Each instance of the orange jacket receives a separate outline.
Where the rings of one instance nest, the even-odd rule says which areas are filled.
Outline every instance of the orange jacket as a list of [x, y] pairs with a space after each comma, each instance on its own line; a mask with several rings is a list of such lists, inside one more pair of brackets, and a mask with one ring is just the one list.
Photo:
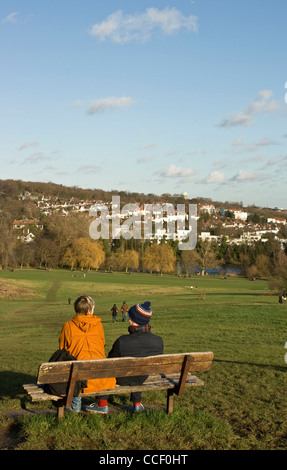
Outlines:
[[[81, 360], [100, 359], [106, 357], [105, 352], [105, 337], [101, 320], [98, 316], [87, 314], [89, 315], [75, 315], [72, 320], [69, 321], [64, 324], [59, 338], [59, 348], [68, 350], [76, 359]], [[100, 391], [106, 389], [114, 388], [116, 384], [116, 378], [104, 378], [102, 379], [94, 379], [88, 381], [87, 386], [84, 390], [85, 393]]]

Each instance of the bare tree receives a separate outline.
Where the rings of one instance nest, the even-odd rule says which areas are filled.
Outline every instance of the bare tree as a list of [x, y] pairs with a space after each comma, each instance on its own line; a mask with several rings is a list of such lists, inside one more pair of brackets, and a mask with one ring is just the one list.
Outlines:
[[12, 225], [8, 218], [5, 215], [0, 218], [0, 262], [3, 267], [6, 267], [13, 264], [15, 260], [15, 256], [14, 251], [16, 247], [17, 238], [15, 232], [12, 227]]
[[269, 282], [269, 286], [270, 288], [278, 293], [287, 292], [287, 256], [284, 252], [279, 252], [275, 260], [274, 267], [271, 278], [270, 278]]
[[222, 262], [218, 257], [215, 249], [214, 244], [206, 240], [198, 245], [195, 250], [187, 250], [183, 253], [182, 257], [182, 261], [184, 266], [187, 272], [189, 267], [193, 267], [200, 268], [202, 276], [204, 275], [207, 269], [218, 268], [221, 266]]

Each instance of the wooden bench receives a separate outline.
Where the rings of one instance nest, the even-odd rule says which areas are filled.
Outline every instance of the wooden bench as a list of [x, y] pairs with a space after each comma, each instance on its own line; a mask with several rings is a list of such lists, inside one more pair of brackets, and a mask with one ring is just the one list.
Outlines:
[[[138, 358], [134, 357], [112, 358], [92, 360], [86, 360], [59, 362], [50, 362], [41, 364], [38, 373], [37, 384], [22, 385], [34, 403], [49, 400], [57, 402], [57, 413], [58, 419], [63, 417], [65, 407], [70, 408], [76, 382], [86, 380], [113, 377], [124, 377], [148, 375], [148, 377], [142, 385], [130, 386], [116, 385], [115, 389], [104, 390], [90, 394], [86, 393], [79, 393], [81, 397], [93, 396], [126, 394], [138, 391], [167, 390], [167, 413], [173, 413], [173, 395], [182, 396], [185, 386], [199, 386], [205, 384], [202, 380], [190, 373], [209, 370], [212, 364], [213, 352], [194, 352], [192, 353], [168, 354]], [[62, 397], [50, 395], [44, 392], [43, 384], [60, 383], [68, 383], [67, 395]]]

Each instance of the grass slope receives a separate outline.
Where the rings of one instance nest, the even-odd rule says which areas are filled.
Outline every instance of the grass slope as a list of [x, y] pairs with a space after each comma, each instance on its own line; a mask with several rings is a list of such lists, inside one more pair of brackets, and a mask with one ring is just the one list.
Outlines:
[[[0, 322], [0, 381], [1, 385], [0, 424], [3, 430], [17, 429], [18, 440], [15, 449], [59, 449], [144, 450], [253, 449], [286, 449], [286, 369], [285, 356], [287, 305], [279, 305], [277, 297], [271, 296], [266, 281], [260, 280], [254, 282], [243, 278], [195, 277], [158, 276], [139, 273], [129, 274], [111, 274], [96, 272], [86, 274], [63, 271], [17, 270], [13, 272], [2, 271], [0, 278]], [[165, 353], [213, 350], [215, 358], [211, 371], [201, 374], [206, 386], [186, 390], [182, 398], [175, 398], [175, 413], [169, 417], [164, 413], [165, 392], [146, 393], [143, 398], [147, 411], [139, 415], [134, 415], [120, 408], [130, 406], [129, 397], [114, 397], [114, 412], [107, 416], [67, 416], [58, 424], [54, 414], [39, 414], [13, 419], [7, 417], [4, 412], [8, 409], [20, 410], [24, 403], [30, 410], [38, 410], [44, 405], [28, 403], [21, 384], [35, 380], [39, 364], [47, 360], [58, 347], [58, 339], [63, 323], [74, 315], [72, 303], [68, 305], [68, 297], [74, 298], [86, 292], [95, 298], [97, 315], [102, 318], [106, 339], [106, 353], [118, 336], [127, 332], [127, 322], [112, 323], [111, 308], [115, 302], [119, 308], [124, 299], [129, 306], [149, 299], [152, 303], [153, 314], [151, 322], [152, 331], [164, 337]]]

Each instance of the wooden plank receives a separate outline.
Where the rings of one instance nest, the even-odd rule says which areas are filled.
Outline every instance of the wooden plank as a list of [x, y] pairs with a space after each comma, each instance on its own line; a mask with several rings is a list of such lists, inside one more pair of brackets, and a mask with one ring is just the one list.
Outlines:
[[191, 360], [192, 360], [190, 356], [188, 355], [186, 355], [183, 362], [181, 374], [180, 378], [178, 382], [177, 389], [177, 395], [180, 396], [183, 394], [187, 378], [189, 370], [190, 370]]
[[32, 398], [32, 401], [44, 401], [51, 400], [56, 401], [60, 399], [61, 399], [61, 397], [53, 395], [48, 394], [44, 391], [42, 387], [41, 387], [36, 384], [24, 384], [23, 387], [31, 398]]
[[68, 391], [66, 403], [67, 408], [70, 408], [72, 403], [73, 396], [76, 383], [76, 382], [78, 379], [78, 372], [79, 366], [78, 362], [74, 362], [72, 365]]
[[53, 401], [57, 401], [62, 399], [62, 398], [57, 396], [49, 395], [45, 393], [42, 393], [42, 394], [30, 392], [29, 395], [31, 398], [33, 402], [48, 401], [52, 400]]
[[[128, 394], [135, 391], [167, 390], [169, 389], [173, 390], [177, 385], [179, 378], [179, 376], [172, 375], [171, 377], [152, 376], [147, 379], [142, 385], [130, 386], [121, 386], [117, 385], [114, 389], [107, 390], [103, 390], [99, 392], [87, 393], [81, 393], [80, 396], [82, 397], [107, 395]], [[50, 400], [55, 401], [63, 399], [57, 396], [46, 394], [43, 389], [36, 384], [29, 384], [24, 386], [23, 386], [33, 401], [48, 401]], [[203, 381], [197, 377], [192, 375], [188, 375], [186, 382], [186, 386], [200, 386], [205, 385]]]
[[[107, 395], [130, 394], [128, 393], [139, 391], [152, 391], [173, 389], [177, 386], [177, 382], [173, 379], [172, 381], [167, 378], [166, 380], [148, 380], [141, 385], [129, 386], [116, 386], [116, 388], [109, 390], [103, 390], [99, 392], [89, 393], [81, 393], [80, 396], [85, 397], [83, 396]], [[203, 386], [204, 382], [196, 376], [192, 376], [186, 380], [186, 386]]]
[[[193, 353], [152, 356], [140, 358], [129, 357], [92, 360], [76, 361], [79, 366], [78, 375], [78, 380], [87, 380], [96, 378], [119, 377], [154, 374], [155, 373], [165, 373], [180, 372], [184, 358], [187, 354], [191, 357], [190, 371], [200, 371], [209, 370], [212, 364], [213, 352], [204, 352], [202, 353]], [[74, 361], [65, 361], [67, 362], [45, 363], [40, 366], [39, 370], [37, 383], [40, 384], [48, 383], [69, 382], [71, 367]]]

